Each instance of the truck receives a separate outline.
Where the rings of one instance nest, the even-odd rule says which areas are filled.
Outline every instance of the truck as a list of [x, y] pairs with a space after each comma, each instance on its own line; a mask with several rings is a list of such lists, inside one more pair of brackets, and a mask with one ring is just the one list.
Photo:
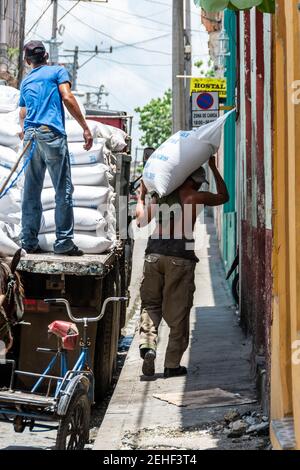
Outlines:
[[[116, 164], [116, 172], [112, 184], [116, 194], [117, 238], [115, 246], [110, 252], [98, 255], [86, 255], [79, 257], [56, 256], [52, 253], [31, 254], [21, 259], [18, 269], [22, 278], [25, 291], [23, 324], [15, 336], [15, 345], [11, 353], [19, 369], [39, 374], [45, 368], [49, 360], [48, 354], [36, 352], [38, 348], [55, 348], [54, 338], [48, 338], [48, 325], [55, 320], [68, 320], [65, 309], [61, 305], [44, 303], [45, 298], [63, 298], [69, 301], [75, 316], [95, 317], [100, 313], [104, 300], [109, 297], [127, 297], [131, 273], [132, 241], [120, 230], [120, 220], [129, 224], [128, 205], [120, 207], [118, 202], [121, 195], [128, 200], [130, 183], [130, 159], [130, 142], [125, 152], [115, 154]], [[98, 402], [104, 397], [111, 383], [116, 366], [118, 341], [126, 320], [126, 303], [111, 303], [102, 319], [91, 328], [90, 340], [91, 346], [91, 361], [95, 376], [95, 398]], [[120, 128], [130, 134], [132, 118], [123, 112], [104, 112], [87, 113], [87, 119], [91, 119]], [[19, 385], [27, 390], [32, 384], [32, 378], [24, 377]], [[72, 362], [72, 357], [75, 353], [71, 352], [70, 357]]]

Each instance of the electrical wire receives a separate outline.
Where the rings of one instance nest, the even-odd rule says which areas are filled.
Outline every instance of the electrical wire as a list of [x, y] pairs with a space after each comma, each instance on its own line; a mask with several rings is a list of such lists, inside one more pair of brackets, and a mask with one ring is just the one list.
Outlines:
[[51, 0], [47, 7], [45, 9], [41, 14], [39, 17], [29, 30], [25, 34], [25, 36], [28, 36], [32, 30], [33, 30], [35, 26], [39, 24], [40, 21], [48, 10], [52, 4], [52, 0]]
[[[130, 44], [115, 38], [112, 36], [108, 34], [103, 32], [89, 24], [80, 18], [79, 18], [72, 13], [70, 13], [70, 17], [71, 16], [79, 22], [85, 25], [86, 26], [90, 29], [102, 35], [127, 47], [132, 47], [138, 49], [143, 50], [150, 53], [156, 53], [169, 56], [172, 54], [167, 52], [156, 50], [148, 49], [146, 48], [140, 47], [136, 44], [142, 44], [142, 43], [160, 39], [165, 36], [169, 36], [169, 32], [167, 35], [163, 35], [150, 39], [145, 40], [134, 44], [134, 45]], [[121, 46], [116, 46], [115, 49], [119, 48]]]

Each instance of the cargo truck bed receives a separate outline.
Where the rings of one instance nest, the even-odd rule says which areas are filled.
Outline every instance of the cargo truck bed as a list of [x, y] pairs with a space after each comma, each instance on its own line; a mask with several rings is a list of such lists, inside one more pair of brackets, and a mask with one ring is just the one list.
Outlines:
[[38, 274], [59, 274], [83, 276], [98, 276], [103, 277], [114, 263], [118, 248], [108, 253], [97, 255], [85, 255], [81, 257], [58, 256], [51, 253], [35, 254], [31, 254], [21, 259], [18, 268], [19, 271], [28, 272]]

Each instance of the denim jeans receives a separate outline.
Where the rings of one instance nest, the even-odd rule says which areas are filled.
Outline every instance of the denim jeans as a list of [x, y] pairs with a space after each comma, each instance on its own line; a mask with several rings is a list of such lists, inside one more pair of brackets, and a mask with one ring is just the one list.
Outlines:
[[[48, 169], [55, 191], [55, 201], [56, 205], [55, 212], [56, 234], [56, 241], [54, 245], [54, 252], [61, 254], [70, 250], [74, 247], [73, 239], [74, 225], [73, 202], [72, 200], [73, 188], [71, 177], [70, 161], [66, 136], [58, 133], [45, 126], [27, 129], [25, 133], [24, 147], [32, 137], [36, 143], [33, 157], [26, 169], [25, 176], [24, 190], [22, 204], [22, 245], [25, 250], [33, 250], [37, 248], [38, 244], [38, 236], [40, 228], [42, 215], [42, 210], [41, 195], [46, 169]], [[24, 158], [26, 159], [30, 153], [30, 148], [26, 153]]]

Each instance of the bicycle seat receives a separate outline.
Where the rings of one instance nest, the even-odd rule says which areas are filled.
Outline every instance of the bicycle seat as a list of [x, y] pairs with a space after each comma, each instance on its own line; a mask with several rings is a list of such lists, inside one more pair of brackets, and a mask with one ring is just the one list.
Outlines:
[[69, 350], [73, 350], [76, 348], [79, 336], [79, 332], [75, 324], [70, 322], [62, 321], [53, 321], [48, 327], [48, 332], [55, 335], [61, 339], [63, 349]]

